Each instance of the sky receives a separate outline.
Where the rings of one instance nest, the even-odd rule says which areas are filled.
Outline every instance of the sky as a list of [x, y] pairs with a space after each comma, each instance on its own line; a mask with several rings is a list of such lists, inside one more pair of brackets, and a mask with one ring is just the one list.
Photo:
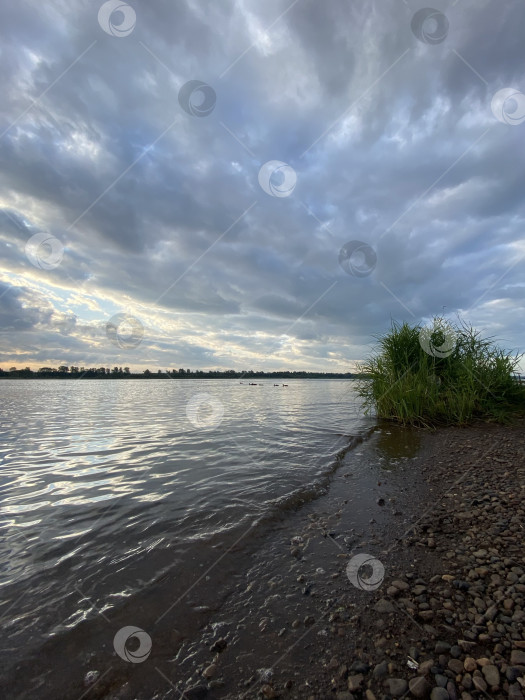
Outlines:
[[2, 99], [0, 115], [0, 368], [56, 366], [221, 369], [352, 371], [394, 320], [429, 325], [434, 315], [469, 322], [510, 350], [524, 350], [525, 180], [525, 4], [514, 0], [453, 0], [426, 5], [414, 0], [237, 0], [64, 1], [9, 3], [2, 1], [0, 13]]

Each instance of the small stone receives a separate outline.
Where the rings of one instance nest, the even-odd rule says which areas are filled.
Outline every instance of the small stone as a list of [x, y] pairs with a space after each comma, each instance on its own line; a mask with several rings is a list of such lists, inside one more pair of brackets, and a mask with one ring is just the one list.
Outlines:
[[406, 693], [408, 686], [407, 681], [403, 679], [395, 678], [391, 678], [384, 682], [388, 686], [390, 695], [394, 697], [400, 697]]
[[512, 666], [517, 665], [525, 665], [525, 651], [514, 649], [513, 651], [512, 649], [510, 663]]
[[413, 678], [409, 680], [409, 688], [412, 695], [417, 698], [427, 698], [430, 694], [431, 690], [431, 686], [423, 676], [418, 676], [420, 677]]
[[524, 696], [518, 683], [515, 683], [509, 686], [508, 695], [508, 700], [523, 700]]
[[435, 653], [438, 654], [446, 653], [450, 650], [450, 646], [451, 645], [446, 642], [442, 641], [437, 641], [435, 645]]
[[372, 673], [373, 677], [377, 679], [381, 679], [385, 677], [388, 673], [388, 665], [387, 661], [383, 661], [375, 666]]
[[462, 661], [458, 659], [451, 659], [448, 663], [448, 668], [452, 671], [457, 675], [462, 673], [464, 669], [464, 666]]
[[471, 657], [466, 657], [464, 661], [464, 668], [466, 671], [470, 673], [476, 670], [477, 666], [476, 661]]
[[489, 687], [494, 688], [499, 687], [500, 680], [500, 676], [498, 668], [494, 665], [490, 664], [482, 667], [482, 672]]
[[275, 692], [271, 685], [267, 684], [265, 684], [261, 687], [261, 691], [265, 698], [268, 698], [269, 700], [273, 699], [277, 697]]
[[217, 652], [219, 653], [225, 650], [227, 646], [227, 641], [223, 638], [218, 638], [210, 648], [212, 652]]
[[483, 678], [482, 678], [481, 674], [479, 675], [474, 675], [473, 677], [473, 681], [474, 687], [478, 690], [484, 693], [487, 689], [487, 685]]
[[473, 684], [472, 679], [471, 673], [467, 673], [463, 675], [461, 682], [462, 686], [467, 690], [471, 689]]
[[439, 673], [435, 675], [435, 680], [436, 684], [440, 687], [445, 688], [448, 681], [448, 680], [447, 676]]
[[395, 609], [391, 602], [385, 599], [381, 599], [375, 604], [374, 608], [376, 612], [384, 614], [393, 613]]
[[352, 692], [353, 691], [355, 691], [359, 689], [362, 683], [364, 678], [362, 674], [356, 674], [358, 675], [353, 675], [348, 677], [348, 690]]
[[376, 700], [376, 696], [374, 694], [370, 689], [367, 689], [365, 694], [366, 698], [366, 700]]
[[457, 696], [456, 687], [454, 683], [453, 682], [449, 680], [446, 687], [450, 700], [457, 700]]
[[370, 668], [369, 664], [366, 663], [358, 660], [351, 665], [350, 671], [356, 674], [366, 674], [369, 672]]
[[214, 676], [217, 670], [217, 668], [216, 664], [211, 664], [203, 671], [202, 675], [206, 678], [210, 678]]
[[396, 580], [392, 582], [392, 585], [401, 591], [405, 591], [409, 588], [409, 584], [404, 581], [400, 580]]
[[509, 666], [507, 669], [505, 674], [507, 679], [510, 683], [514, 683], [518, 679], [521, 674], [521, 670], [518, 668]]
[[449, 696], [448, 692], [445, 688], [441, 687], [434, 687], [431, 692], [430, 699], [431, 700], [449, 700]]
[[418, 669], [418, 673], [422, 675], [425, 675], [430, 672], [431, 669], [434, 665], [434, 661], [435, 660], [432, 659], [421, 662]]

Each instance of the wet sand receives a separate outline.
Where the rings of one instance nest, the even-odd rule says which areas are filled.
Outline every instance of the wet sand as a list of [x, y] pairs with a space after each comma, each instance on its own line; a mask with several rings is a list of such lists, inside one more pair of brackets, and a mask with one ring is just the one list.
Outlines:
[[[133, 623], [151, 633], [153, 611], [165, 610], [170, 591], [170, 577], [149, 588], [133, 605], [78, 631], [69, 649], [51, 640], [43, 656], [9, 674], [4, 687], [7, 698], [107, 698], [137, 700], [156, 698], [294, 698], [351, 700], [355, 698], [430, 697], [434, 700], [485, 697], [521, 699], [521, 678], [525, 677], [525, 420], [513, 426], [479, 426], [466, 429], [449, 428], [430, 433], [383, 426], [345, 453], [324, 495], [286, 514], [262, 534], [227, 551], [217, 542], [208, 568], [198, 556], [202, 580], [156, 625], [150, 658], [141, 663], [126, 663], [115, 654], [108, 631]], [[346, 569], [358, 554], [369, 554], [383, 578], [370, 585], [370, 567], [362, 566], [351, 584]]]

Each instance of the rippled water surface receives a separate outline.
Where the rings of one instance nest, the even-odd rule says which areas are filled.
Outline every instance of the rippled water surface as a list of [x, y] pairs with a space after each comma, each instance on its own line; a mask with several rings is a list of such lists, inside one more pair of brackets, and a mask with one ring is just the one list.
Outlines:
[[259, 380], [256, 387], [234, 380], [36, 380], [1, 382], [1, 463], [0, 582], [6, 596], [0, 610], [13, 653], [23, 645], [38, 645], [41, 639], [73, 628], [92, 613], [94, 604], [98, 611], [110, 610], [170, 567], [179, 567], [191, 582], [192, 568], [198, 568], [198, 546], [219, 537], [233, 540], [254, 521], [267, 522], [314, 495], [325, 484], [337, 454], [353, 436], [363, 434], [372, 424], [360, 414], [353, 380], [291, 380], [276, 387], [272, 380]]

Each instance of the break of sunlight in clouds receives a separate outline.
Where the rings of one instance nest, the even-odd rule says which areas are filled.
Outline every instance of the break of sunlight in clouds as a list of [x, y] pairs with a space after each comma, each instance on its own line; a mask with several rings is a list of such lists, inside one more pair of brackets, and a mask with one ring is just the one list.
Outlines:
[[[449, 34], [436, 44], [421, 42], [410, 30], [414, 4], [335, 0], [320, 5], [316, 0], [202, 3], [195, 0], [132, 2], [137, 21], [119, 36], [103, 30], [97, 19], [101, 2], [30, 1], [3, 8], [1, 74], [4, 88], [0, 122], [0, 248], [3, 262], [0, 277], [0, 367], [53, 365], [216, 368], [348, 371], [369, 351], [374, 335], [388, 328], [391, 319], [423, 321], [439, 313], [461, 317], [500, 339], [505, 348], [524, 348], [522, 325], [524, 310], [524, 124], [503, 123], [490, 108], [494, 93], [514, 87], [519, 98], [505, 102], [506, 114], [520, 115], [519, 91], [525, 91], [524, 5], [475, 0], [438, 4], [449, 20]], [[117, 312], [136, 316], [144, 327], [144, 338], [137, 348], [116, 348], [106, 338], [105, 323]], [[373, 247], [378, 261], [369, 275], [347, 274], [337, 262], [341, 247], [355, 239]], [[179, 103], [180, 88], [193, 79], [210, 85], [217, 100], [207, 116], [194, 116]], [[32, 264], [25, 251], [29, 238], [45, 231], [61, 245], [60, 261], [46, 270]], [[289, 196], [269, 196], [258, 183], [261, 166], [271, 160], [290, 165], [271, 185], [289, 190]], [[202, 92], [192, 95], [193, 109], [208, 108]], [[113, 30], [123, 17], [113, 14]]]

